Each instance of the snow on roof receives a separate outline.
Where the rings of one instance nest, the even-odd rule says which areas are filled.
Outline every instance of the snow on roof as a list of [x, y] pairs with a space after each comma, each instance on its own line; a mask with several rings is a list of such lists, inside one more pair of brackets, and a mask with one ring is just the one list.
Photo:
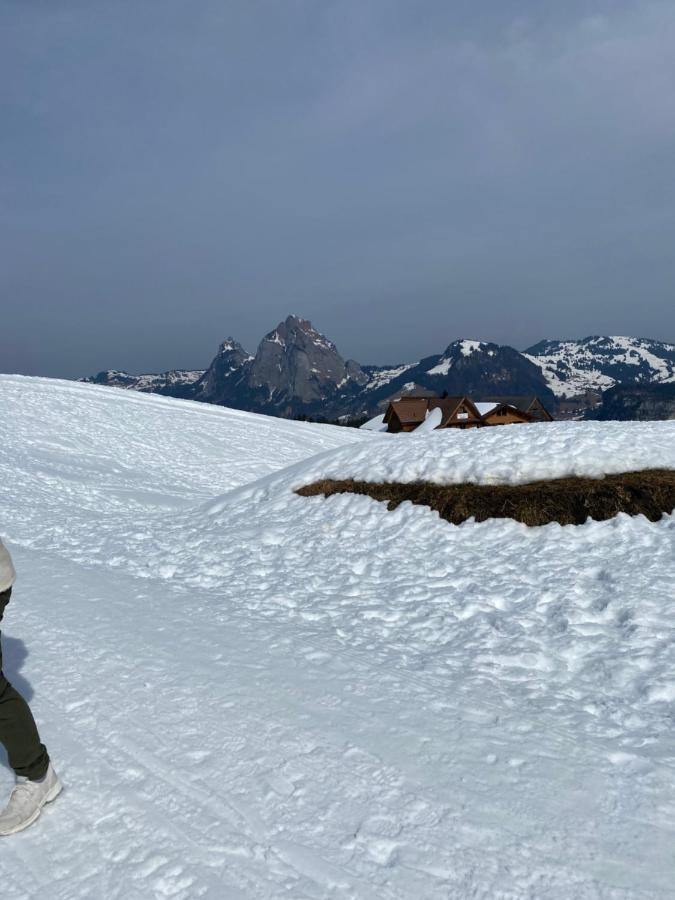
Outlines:
[[427, 411], [424, 421], [411, 433], [416, 437], [423, 435], [437, 428], [441, 425], [443, 418], [443, 409], [439, 406]]
[[476, 402], [475, 405], [482, 417], [495, 409], [496, 409], [499, 404], [492, 402]]
[[372, 418], [360, 426], [360, 429], [368, 431], [383, 432], [387, 432], [387, 426], [384, 422], [384, 414], [381, 414]]

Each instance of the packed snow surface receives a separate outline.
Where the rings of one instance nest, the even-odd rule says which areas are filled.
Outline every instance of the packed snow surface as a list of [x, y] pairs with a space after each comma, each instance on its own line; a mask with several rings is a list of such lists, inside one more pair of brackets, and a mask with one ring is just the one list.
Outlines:
[[[364, 496], [298, 497], [292, 488], [325, 471], [340, 477], [389, 471], [435, 472], [449, 478], [451, 459], [479, 478], [523, 479], [528, 458], [537, 471], [620, 466], [673, 465], [671, 423], [514, 426], [468, 432], [393, 436], [281, 420], [87, 385], [0, 376], [3, 440], [0, 444], [0, 525], [20, 573], [4, 622], [3, 647], [8, 677], [27, 694], [66, 789], [35, 827], [1, 843], [2, 900], [105, 898], [384, 900], [671, 897], [675, 874], [675, 675], [675, 521], [625, 517], [581, 526], [529, 528], [508, 519], [451, 526], [424, 507], [402, 504], [395, 512]], [[0, 767], [0, 791], [9, 792], [12, 773]]]

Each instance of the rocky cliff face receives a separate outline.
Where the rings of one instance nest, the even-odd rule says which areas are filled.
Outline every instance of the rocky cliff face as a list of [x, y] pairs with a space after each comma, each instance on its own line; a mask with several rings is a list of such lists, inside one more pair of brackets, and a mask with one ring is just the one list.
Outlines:
[[259, 346], [248, 375], [249, 387], [277, 405], [292, 410], [300, 406], [310, 407], [318, 403], [332, 400], [336, 391], [351, 382], [356, 385], [364, 383], [367, 379], [356, 362], [346, 363], [339, 354], [335, 345], [313, 327], [309, 321], [295, 316], [290, 316], [265, 336]]
[[289, 316], [263, 338], [254, 357], [250, 355], [231, 337], [222, 344], [214, 361], [195, 387], [193, 399], [284, 416], [294, 416], [299, 414], [337, 416], [336, 398], [340, 392], [353, 393], [367, 380], [358, 363], [343, 360], [334, 344], [314, 328], [309, 321], [295, 316]]

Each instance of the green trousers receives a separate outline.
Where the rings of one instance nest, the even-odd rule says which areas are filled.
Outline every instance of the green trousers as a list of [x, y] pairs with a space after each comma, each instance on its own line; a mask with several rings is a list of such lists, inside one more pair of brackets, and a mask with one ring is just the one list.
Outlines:
[[[49, 757], [46, 748], [40, 741], [39, 733], [28, 704], [6, 679], [2, 671], [2, 651], [0, 642], [0, 741], [7, 751], [9, 763], [18, 776], [24, 776], [32, 780], [40, 779], [47, 772]], [[11, 595], [11, 588], [0, 594], [0, 621]]]

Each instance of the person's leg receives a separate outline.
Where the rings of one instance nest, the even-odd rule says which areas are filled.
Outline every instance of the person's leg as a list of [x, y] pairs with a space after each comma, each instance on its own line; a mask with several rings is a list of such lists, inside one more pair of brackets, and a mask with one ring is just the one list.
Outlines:
[[[31, 712], [26, 702], [7, 680], [2, 672], [2, 650], [0, 642], [0, 741], [7, 751], [9, 763], [17, 775], [33, 780], [40, 780], [48, 770], [49, 757], [45, 746], [41, 743], [38, 731]], [[11, 589], [0, 594], [0, 621], [11, 594]]]

